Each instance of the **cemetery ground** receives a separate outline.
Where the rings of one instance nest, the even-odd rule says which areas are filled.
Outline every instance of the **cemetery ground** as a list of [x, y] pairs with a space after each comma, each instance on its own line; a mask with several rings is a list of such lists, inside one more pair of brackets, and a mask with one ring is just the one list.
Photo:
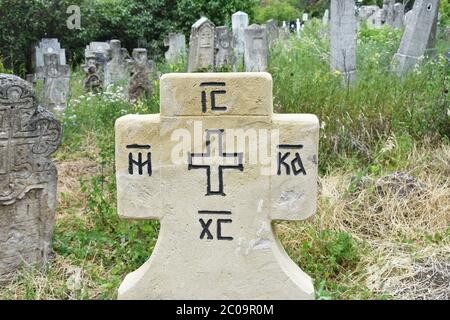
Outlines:
[[[319, 22], [307, 27], [300, 41], [293, 36], [286, 43], [280, 43], [271, 49], [270, 71], [274, 81], [274, 112], [316, 114], [321, 122], [319, 161], [320, 174], [317, 216], [310, 220], [299, 222], [277, 222], [274, 227], [287, 253], [314, 281], [317, 299], [449, 299], [450, 267], [450, 176], [449, 65], [443, 54], [450, 43], [438, 40], [438, 59], [425, 62], [402, 80], [389, 71], [392, 58], [398, 47], [402, 32], [390, 29], [370, 30], [363, 28], [358, 37], [358, 82], [353, 86], [343, 86], [340, 75], [329, 72], [327, 39], [319, 36]], [[94, 95], [83, 93], [83, 75], [76, 66], [71, 81], [71, 97], [63, 119], [63, 144], [53, 157], [59, 171], [57, 216], [54, 237], [54, 259], [43, 271], [24, 267], [13, 282], [0, 290], [1, 299], [113, 299], [124, 276], [141, 266], [150, 256], [158, 237], [159, 224], [155, 221], [129, 221], [119, 219], [116, 210], [116, 192], [114, 166], [114, 121], [123, 114], [159, 112], [159, 96], [158, 81], [154, 81], [153, 98], [133, 105], [124, 100], [118, 86], [112, 92]], [[158, 65], [162, 73], [183, 71], [186, 65]]]

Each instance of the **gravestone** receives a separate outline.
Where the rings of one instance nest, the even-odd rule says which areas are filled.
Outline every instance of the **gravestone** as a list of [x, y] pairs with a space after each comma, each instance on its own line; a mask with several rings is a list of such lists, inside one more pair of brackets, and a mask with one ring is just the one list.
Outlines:
[[58, 55], [59, 59], [59, 65], [65, 65], [66, 63], [65, 49], [62, 49], [59, 42], [57, 38], [44, 38], [40, 40], [39, 46], [35, 47], [35, 68], [42, 67], [44, 66], [44, 54], [49, 54], [54, 53]]
[[37, 78], [43, 80], [42, 101], [43, 106], [48, 110], [62, 113], [66, 106], [66, 102], [69, 94], [70, 68], [68, 65], [60, 65], [59, 61], [60, 61], [59, 57], [57, 53], [46, 53], [44, 56], [44, 66], [37, 68], [36, 72]]
[[152, 94], [152, 84], [150, 78], [152, 72], [154, 68], [154, 64], [153, 61], [149, 61], [147, 55], [147, 50], [142, 48], [135, 48], [132, 53], [133, 61], [132, 59], [131, 66], [132, 72], [129, 85], [128, 97], [132, 102], [136, 101], [141, 97], [150, 98]]
[[37, 101], [31, 84], [16, 76], [0, 74], [0, 282], [10, 281], [14, 272], [19, 270], [21, 266], [32, 264], [42, 265], [51, 257], [52, 249], [51, 245], [55, 214], [57, 178], [57, 170], [54, 164], [47, 158], [60, 146], [61, 136], [61, 128], [60, 124], [53, 115], [43, 108], [37, 105]]
[[95, 55], [95, 56], [97, 63], [98, 73], [99, 75], [103, 80], [104, 76], [104, 70], [106, 69], [106, 65], [109, 60], [110, 60], [111, 54], [111, 48], [109, 43], [107, 42], [91, 42], [90, 44], [86, 46], [85, 52], [86, 64], [87, 62], [87, 57], [90, 56]]
[[244, 35], [245, 39], [245, 43], [244, 64], [246, 72], [262, 72], [268, 70], [268, 47], [266, 30], [264, 26], [254, 24], [249, 27], [245, 29]]
[[110, 40], [111, 56], [111, 61], [107, 62], [105, 71], [104, 80], [104, 88], [109, 89], [111, 85], [124, 84], [128, 81], [128, 74], [127, 61], [128, 55], [126, 51], [121, 48], [121, 42], [118, 40]]
[[395, 17], [394, 7], [395, 3], [395, 0], [384, 0], [382, 9], [384, 12], [384, 21], [386, 25], [393, 26]]
[[380, 28], [383, 26], [384, 22], [384, 11], [376, 5], [370, 5], [366, 6], [361, 6], [358, 11], [358, 26], [362, 25], [363, 23], [367, 23], [367, 26], [371, 28]]
[[296, 35], [299, 39], [301, 35], [302, 26], [299, 18], [298, 20], [297, 18], [296, 23], [296, 27], [295, 32], [296, 30]]
[[393, 60], [393, 68], [399, 76], [406, 73], [419, 62], [420, 57], [430, 53], [435, 44], [435, 38], [437, 15], [439, 7], [439, 0], [416, 0], [409, 20], [404, 32], [399, 49]]
[[275, 220], [303, 220], [313, 215], [316, 209], [319, 124], [316, 116], [303, 114], [272, 114], [272, 79], [268, 73], [207, 73], [203, 74], [166, 74], [161, 79], [161, 114], [139, 115], [128, 115], [116, 120], [116, 166], [118, 213], [124, 219], [158, 219], [161, 224], [159, 239], [150, 259], [137, 270], [127, 275], [119, 289], [118, 299], [314, 299], [314, 289], [311, 279], [285, 254], [270, 224]]
[[276, 41], [278, 40], [279, 36], [279, 29], [276, 21], [272, 19], [271, 19], [266, 22], [266, 26], [267, 38], [269, 47], [273, 46]]
[[85, 65], [81, 65], [81, 70], [85, 73], [85, 77], [83, 81], [84, 87], [87, 92], [91, 92], [96, 93], [101, 91], [102, 83], [99, 73], [99, 65], [97, 61], [95, 53], [90, 53], [85, 57], [86, 61]]
[[401, 28], [403, 28], [404, 24], [404, 5], [401, 3], [396, 3], [394, 6], [394, 16], [393, 20], [392, 27], [400, 29]]
[[249, 26], [249, 21], [248, 14], [242, 11], [238, 11], [232, 15], [232, 21], [233, 43], [234, 43], [233, 47], [235, 52], [235, 71], [241, 65], [243, 64], [244, 55], [245, 47], [245, 43], [244, 30]]
[[355, 13], [355, 4], [354, 0], [331, 0], [331, 7], [330, 33], [331, 51], [330, 57], [331, 63], [331, 69], [342, 73], [344, 79], [347, 84], [353, 82], [356, 77], [356, 39], [357, 25]]
[[322, 23], [325, 27], [326, 26], [329, 24], [329, 9], [326, 9], [322, 18]]
[[172, 64], [177, 64], [185, 58], [186, 52], [186, 42], [184, 34], [178, 33], [169, 33], [168, 37], [164, 41], [164, 45], [169, 48], [165, 53], [165, 58], [167, 63]]
[[224, 68], [229, 71], [229, 67], [233, 66], [233, 39], [232, 32], [225, 26], [215, 27], [215, 70], [220, 70]]
[[214, 66], [214, 49], [215, 25], [209, 20], [205, 17], [203, 17], [192, 25], [190, 38], [189, 51], [188, 72], [192, 72], [212, 69]]

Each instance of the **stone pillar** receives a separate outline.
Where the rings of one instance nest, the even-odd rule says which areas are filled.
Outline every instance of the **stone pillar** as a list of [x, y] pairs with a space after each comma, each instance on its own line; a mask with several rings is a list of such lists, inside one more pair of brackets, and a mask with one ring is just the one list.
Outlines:
[[238, 11], [232, 15], [232, 25], [233, 39], [234, 45], [233, 45], [235, 53], [235, 71], [240, 64], [242, 66], [245, 47], [245, 41], [244, 32], [245, 28], [247, 28], [249, 24], [249, 20], [248, 15], [244, 12]]

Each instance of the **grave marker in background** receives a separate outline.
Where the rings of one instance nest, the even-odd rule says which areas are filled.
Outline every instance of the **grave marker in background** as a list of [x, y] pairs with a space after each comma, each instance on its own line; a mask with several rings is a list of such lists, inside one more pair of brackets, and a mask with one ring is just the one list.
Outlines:
[[203, 17], [192, 25], [190, 38], [189, 51], [188, 72], [193, 72], [203, 70], [212, 69], [214, 66], [214, 48], [215, 26], [210, 20], [205, 17]]
[[224, 67], [228, 70], [233, 64], [233, 38], [232, 33], [226, 26], [215, 27], [215, 70], [219, 70]]
[[260, 72], [268, 70], [268, 47], [266, 27], [254, 24], [247, 28], [246, 28], [244, 33], [245, 39], [245, 43], [244, 64], [246, 72]]
[[144, 97], [148, 100], [151, 96], [152, 92], [152, 84], [150, 78], [151, 73], [154, 69], [154, 61], [148, 61], [147, 50], [142, 48], [137, 48], [133, 50], [132, 55], [133, 59], [131, 63], [131, 74], [129, 86], [128, 96], [131, 102], [136, 102], [139, 98]]
[[[281, 247], [271, 225], [272, 220], [303, 220], [314, 214], [316, 208], [319, 125], [315, 115], [287, 114], [272, 114], [272, 79], [268, 73], [206, 73], [200, 74], [166, 74], [161, 79], [161, 114], [129, 115], [116, 120], [116, 171], [118, 194], [118, 212], [121, 217], [132, 219], [158, 219], [161, 223], [159, 239], [150, 259], [137, 270], [127, 276], [119, 288], [119, 299], [314, 299], [314, 289], [311, 279], [290, 259]], [[254, 139], [246, 144], [245, 138]]]
[[186, 42], [184, 34], [178, 33], [169, 33], [168, 37], [164, 41], [164, 45], [169, 48], [165, 53], [165, 57], [166, 61], [170, 64], [174, 64], [178, 63], [183, 60], [186, 55]]
[[245, 28], [247, 28], [249, 24], [249, 20], [248, 16], [245, 12], [239, 11], [232, 15], [232, 23], [233, 41], [234, 45], [233, 45], [235, 53], [235, 64], [234, 68], [235, 72], [239, 66], [243, 64], [243, 60], [245, 47], [245, 41], [244, 32]]

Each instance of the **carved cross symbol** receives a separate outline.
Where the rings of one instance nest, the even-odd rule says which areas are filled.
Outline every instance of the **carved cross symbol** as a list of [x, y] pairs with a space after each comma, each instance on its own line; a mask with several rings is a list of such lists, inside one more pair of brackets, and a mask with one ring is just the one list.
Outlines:
[[[206, 153], [202, 153], [198, 154], [194, 153], [189, 153], [188, 156], [189, 170], [194, 169], [206, 169], [207, 183], [207, 191], [206, 195], [220, 195], [225, 196], [224, 189], [223, 171], [227, 169], [231, 169], [243, 171], [243, 153], [227, 153], [223, 151], [223, 130], [207, 130], [206, 135]], [[215, 141], [217, 145], [213, 150], [218, 150], [218, 152], [212, 152], [211, 143], [211, 136], [213, 133], [217, 138]]]
[[[314, 214], [316, 207], [318, 134], [319, 126], [317, 116], [301, 114], [272, 114], [272, 78], [266, 73], [190, 73], [186, 74], [166, 74], [160, 79], [160, 114], [124, 116], [116, 121], [116, 167], [118, 212], [121, 217], [132, 219], [157, 219], [162, 224], [157, 244], [150, 259], [140, 268], [126, 277], [119, 289], [119, 299], [309, 299], [315, 297], [311, 279], [298, 268], [283, 251], [272, 228], [272, 220], [303, 220]], [[151, 156], [139, 158], [139, 153], [129, 148], [150, 145]], [[267, 167], [262, 161], [261, 150], [269, 151]], [[151, 175], [145, 173], [147, 166], [152, 168]], [[252, 151], [257, 153], [256, 161], [252, 161]], [[137, 167], [144, 166], [140, 175]]]

